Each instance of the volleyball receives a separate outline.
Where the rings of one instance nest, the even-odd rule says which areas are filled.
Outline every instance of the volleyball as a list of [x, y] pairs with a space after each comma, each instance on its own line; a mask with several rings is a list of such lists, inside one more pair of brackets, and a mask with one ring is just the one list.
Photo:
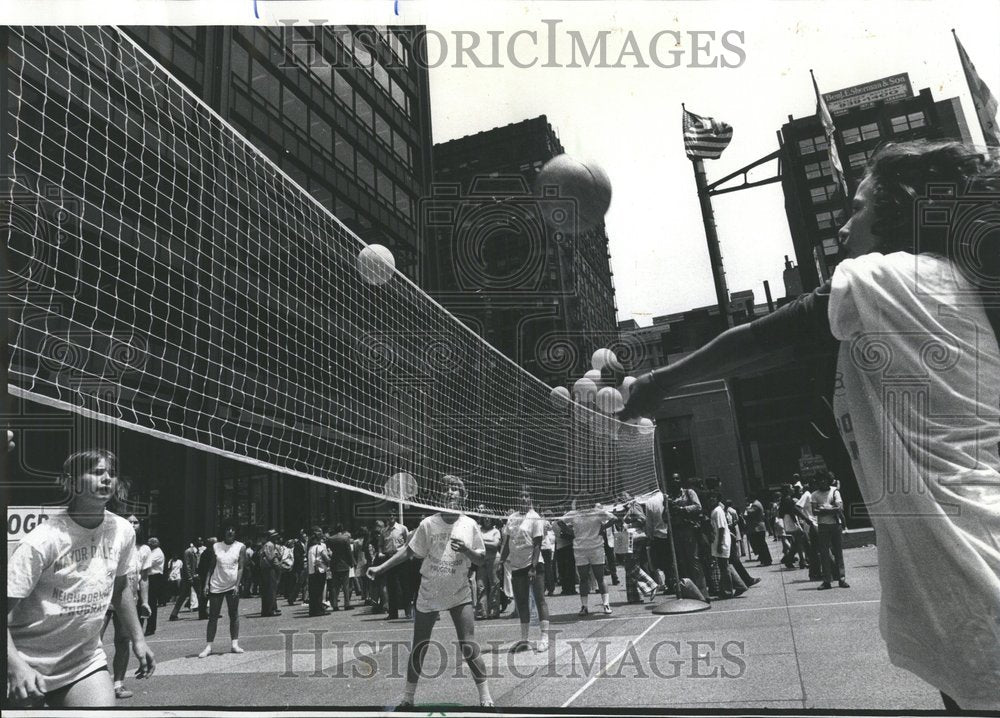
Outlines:
[[605, 387], [598, 390], [596, 401], [598, 409], [608, 415], [615, 414], [624, 408], [624, 401], [620, 392], [615, 387]]
[[550, 401], [553, 406], [557, 408], [564, 408], [571, 400], [570, 391], [565, 387], [559, 386], [552, 389], [550, 393]]
[[395, 271], [394, 257], [391, 251], [383, 245], [373, 244], [362, 249], [357, 258], [358, 271], [365, 282], [372, 285], [384, 285], [391, 279]]
[[561, 154], [548, 161], [542, 168], [536, 180], [536, 194], [542, 198], [555, 197], [567, 198], [575, 200], [577, 217], [580, 230], [590, 229], [602, 221], [610, 205], [612, 192], [610, 179], [601, 167], [592, 161], [579, 161], [565, 154]]

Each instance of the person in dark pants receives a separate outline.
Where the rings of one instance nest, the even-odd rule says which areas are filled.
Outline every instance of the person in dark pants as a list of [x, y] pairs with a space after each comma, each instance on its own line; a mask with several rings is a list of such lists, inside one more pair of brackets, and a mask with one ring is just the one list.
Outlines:
[[305, 601], [307, 592], [307, 576], [305, 556], [308, 545], [308, 538], [305, 531], [301, 529], [293, 547], [293, 572], [296, 581], [295, 592], [293, 596], [293, 600], [289, 600], [289, 605], [294, 605], [294, 601]]
[[555, 552], [560, 584], [562, 588], [561, 595], [576, 595], [576, 569], [573, 548], [573, 539], [572, 532], [556, 523], [555, 528]]
[[339, 611], [339, 594], [343, 594], [345, 610], [351, 610], [350, 599], [351, 590], [350, 583], [350, 571], [355, 565], [351, 535], [344, 528], [343, 524], [337, 524], [334, 533], [327, 542], [331, 557], [330, 562], [331, 579], [329, 600], [333, 611]]
[[259, 553], [259, 562], [261, 602], [261, 617], [280, 616], [281, 612], [277, 607], [278, 576], [280, 576], [281, 566], [281, 554], [278, 547], [281, 539], [277, 531], [271, 528], [268, 533], [267, 539]]
[[182, 558], [181, 581], [177, 597], [168, 620], [173, 621], [179, 620], [179, 613], [184, 603], [190, 599], [190, 593], [197, 575], [198, 554], [197, 550], [198, 540], [194, 539], [184, 552]]
[[217, 542], [217, 538], [213, 536], [206, 539], [202, 542], [202, 548], [199, 554], [197, 573], [194, 580], [194, 586], [198, 599], [198, 620], [207, 620], [209, 616], [209, 609], [208, 600], [204, 590], [204, 584], [207, 579], [213, 557], [209, 552], [212, 546]]
[[[645, 503], [645, 512], [646, 522], [645, 527], [651, 572], [648, 573], [654, 578], [661, 589], [672, 592], [676, 580], [671, 553], [667, 522], [664, 517], [665, 498], [662, 492], [658, 491]], [[679, 475], [673, 474], [671, 484], [675, 486], [679, 485]], [[661, 571], [663, 577], [661, 582], [660, 575]]]
[[773, 562], [767, 542], [767, 535], [766, 516], [761, 493], [756, 493], [747, 513], [748, 523], [748, 539], [753, 550], [762, 566], [770, 566]]
[[555, 555], [555, 533], [550, 519], [551, 513], [547, 511], [545, 514], [545, 534], [543, 538], [541, 553], [544, 561], [544, 578], [545, 594], [551, 597], [554, 593], [557, 579], [557, 575]]
[[308, 592], [309, 616], [321, 616], [326, 614], [324, 603], [324, 598], [327, 576], [330, 560], [330, 553], [325, 542], [322, 528], [318, 526], [313, 526], [306, 553], [306, 565]]
[[818, 551], [822, 569], [822, 582], [819, 588], [822, 590], [831, 588], [831, 583], [834, 578], [834, 570], [840, 587], [849, 588], [846, 578], [843, 555], [842, 534], [840, 519], [843, 504], [838, 490], [831, 487], [829, 475], [822, 471], [815, 477], [816, 487], [811, 496], [813, 512], [817, 519]]
[[[380, 577], [384, 577], [388, 595], [388, 609], [387, 620], [399, 619], [399, 608], [404, 608], [406, 618], [410, 618], [411, 614], [408, 599], [404, 596], [404, 587], [402, 582], [408, 579], [409, 561], [401, 564], [396, 564], [388, 571], [379, 573]], [[397, 522], [394, 514], [390, 513], [387, 517], [382, 536], [382, 559], [379, 563], [387, 561], [406, 545], [409, 534], [405, 526]], [[409, 592], [405, 591], [407, 597]]]
[[677, 571], [679, 578], [687, 578], [693, 581], [701, 593], [707, 598], [708, 590], [700, 554], [700, 543], [702, 531], [702, 506], [697, 493], [693, 488], [692, 478], [684, 478], [676, 494], [667, 500], [667, 508], [671, 512], [671, 522], [675, 536], [675, 548], [678, 564]]

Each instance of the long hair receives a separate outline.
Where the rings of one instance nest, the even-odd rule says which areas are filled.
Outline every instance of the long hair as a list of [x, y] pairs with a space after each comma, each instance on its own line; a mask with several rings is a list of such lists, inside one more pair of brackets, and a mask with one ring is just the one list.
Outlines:
[[871, 186], [872, 233], [877, 239], [875, 250], [886, 254], [898, 251], [933, 254], [947, 259], [980, 295], [995, 333], [1000, 340], [1000, 231], [1000, 153], [953, 141], [918, 141], [884, 144], [871, 158], [866, 174]]

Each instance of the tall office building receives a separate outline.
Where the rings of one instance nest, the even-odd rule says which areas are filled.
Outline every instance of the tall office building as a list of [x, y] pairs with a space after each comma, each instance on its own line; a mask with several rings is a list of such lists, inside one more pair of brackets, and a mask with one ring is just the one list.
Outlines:
[[[358, 27], [142, 27], [124, 29], [145, 51], [364, 240], [389, 246], [400, 270], [414, 278], [420, 266], [417, 213], [418, 200], [428, 193], [432, 177], [430, 112], [427, 70], [417, 62], [423, 37], [412, 28]], [[14, 425], [20, 427], [11, 501], [17, 504], [48, 504], [60, 498], [53, 479], [74, 441], [84, 434], [117, 450], [123, 475], [131, 480], [131, 500], [147, 531], [159, 535], [165, 546], [182, 547], [191, 537], [215, 531], [223, 517], [236, 519], [241, 536], [251, 538], [270, 528], [294, 528], [349, 519], [355, 499], [343, 491], [108, 424], [83, 427], [79, 415], [47, 409], [27, 400], [16, 400]], [[44, 38], [24, 45], [22, 98], [11, 92], [0, 100], [10, 108], [18, 101], [32, 103], [36, 88], [50, 87], [51, 96], [37, 99], [72, 107], [82, 102], [58, 95], [66, 81], [48, 82], [46, 67], [68, 72], [71, 63], [44, 51]], [[201, 197], [184, 196], [185, 187], [140, 187], [138, 192], [173, 192], [170, 207], [179, 212], [189, 203], [211, 210]], [[108, 117], [129, 118], [131, 128], [142, 124], [143, 108], [110, 107]], [[111, 63], [107, 81], [114, 83], [115, 48], [98, 58], [83, 59]], [[120, 102], [121, 95], [96, 89], [93, 101]], [[76, 164], [88, 159], [66, 153], [66, 170], [84, 174]], [[197, 156], [199, 147], [190, 147], [192, 163], [207, 167], [213, 158]], [[120, 240], [124, 244], [141, 233], [127, 225]], [[155, 228], [143, 228], [142, 235], [164, 243]], [[283, 396], [289, 385], [276, 383], [266, 389]], [[192, 311], [186, 307], [156, 308], [158, 313]], [[209, 396], [202, 405], [208, 416], [216, 409]], [[124, 310], [117, 305], [105, 307], [108, 317]], [[79, 82], [71, 87], [77, 96], [88, 91]], [[84, 129], [87, 122], [87, 109], [76, 115]], [[182, 391], [177, 408], [187, 411], [186, 399]], [[150, 347], [150, 352], [164, 357], [166, 348]], [[181, 332], [177, 342], [198, 341]], [[211, 148], [215, 137], [206, 137], [204, 147]], [[282, 422], [277, 412], [264, 420]], [[169, 135], [170, 127], [149, 129]], [[161, 247], [152, 247], [148, 256], [159, 254]], [[66, 142], [86, 137], [84, 130]]]
[[435, 187], [422, 212], [431, 260], [425, 275], [425, 283], [440, 302], [509, 358], [549, 385], [567, 385], [590, 369], [590, 356], [595, 349], [617, 343], [615, 295], [604, 224], [588, 229], [581, 226], [575, 200], [535, 186], [538, 173], [546, 162], [565, 151], [545, 115], [436, 145], [434, 149]]
[[[935, 101], [929, 88], [914, 96], [908, 75], [903, 73], [824, 94], [837, 130], [838, 150], [851, 194], [860, 181], [868, 161], [878, 146], [886, 142], [924, 138], [972, 141], [958, 97]], [[787, 215], [803, 289], [809, 291], [829, 279], [839, 259], [838, 229], [846, 220], [847, 201], [832, 179], [828, 145], [819, 117], [811, 116], [788, 120], [778, 134], [786, 162], [782, 177]]]

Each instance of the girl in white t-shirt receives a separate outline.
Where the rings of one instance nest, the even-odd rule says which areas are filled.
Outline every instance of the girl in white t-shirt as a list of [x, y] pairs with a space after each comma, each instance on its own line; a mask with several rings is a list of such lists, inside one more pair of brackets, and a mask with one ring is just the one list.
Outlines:
[[589, 613], [588, 600], [591, 572], [595, 578], [602, 601], [602, 606], [604, 614], [611, 614], [610, 598], [604, 581], [605, 561], [604, 541], [600, 531], [603, 526], [616, 518], [613, 513], [605, 510], [601, 504], [596, 504], [593, 509], [577, 511], [575, 507], [559, 521], [571, 527], [574, 535], [573, 550], [579, 578], [579, 592], [581, 603], [579, 616], [585, 616]]
[[529, 591], [533, 593], [540, 623], [540, 638], [535, 644], [535, 651], [543, 652], [548, 649], [549, 612], [545, 598], [543, 571], [541, 564], [541, 548], [545, 531], [544, 521], [533, 508], [533, 498], [530, 486], [523, 486], [521, 490], [521, 511], [511, 514], [506, 524], [501, 552], [501, 564], [509, 564], [512, 577], [512, 585], [521, 631], [521, 640], [514, 644], [512, 651], [527, 650], [530, 646], [528, 639], [530, 619], [530, 600]]
[[229, 620], [229, 627], [231, 642], [231, 652], [239, 654], [245, 651], [238, 645], [239, 633], [239, 589], [247, 561], [246, 548], [244, 544], [236, 540], [235, 522], [228, 520], [223, 524], [223, 541], [217, 542], [207, 549], [213, 552], [209, 562], [205, 583], [204, 594], [209, 603], [209, 614], [205, 647], [197, 657], [205, 658], [212, 653], [214, 640], [221, 611], [222, 601], [226, 603]]
[[47, 706], [61, 708], [114, 706], [115, 698], [100, 635], [106, 609], [112, 604], [139, 660], [138, 678], [152, 675], [155, 666], [153, 654], [147, 646], [128, 584], [135, 553], [134, 531], [126, 520], [105, 510], [118, 489], [116, 458], [110, 451], [90, 449], [73, 454], [65, 461], [61, 478], [69, 497], [65, 513], [57, 514], [25, 536], [8, 562], [7, 698], [16, 706]]
[[492, 707], [493, 703], [487, 683], [485, 666], [474, 633], [474, 613], [469, 575], [469, 570], [485, 561], [486, 549], [479, 526], [475, 521], [461, 512], [466, 493], [464, 484], [458, 477], [447, 475], [443, 479], [441, 503], [446, 509], [423, 520], [411, 536], [404, 550], [398, 551], [382, 564], [368, 568], [368, 577], [373, 580], [398, 565], [415, 557], [422, 559], [420, 588], [417, 599], [413, 638], [408, 664], [405, 691], [398, 708], [413, 708], [415, 692], [423, 661], [439, 611], [448, 611], [451, 615], [462, 651], [477, 686], [481, 706]]

